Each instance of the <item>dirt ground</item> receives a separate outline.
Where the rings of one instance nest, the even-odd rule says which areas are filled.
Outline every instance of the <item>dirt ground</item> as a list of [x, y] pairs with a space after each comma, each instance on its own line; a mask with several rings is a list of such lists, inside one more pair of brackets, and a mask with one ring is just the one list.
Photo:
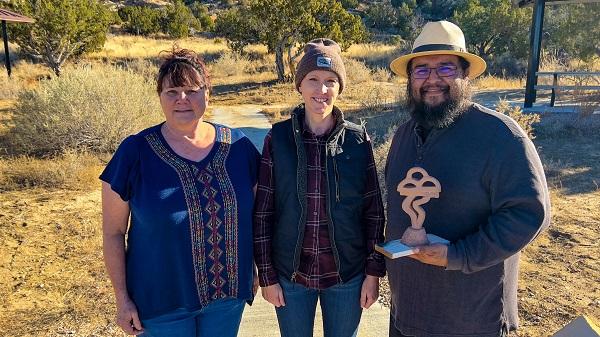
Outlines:
[[[111, 288], [103, 266], [101, 250], [100, 195], [98, 186], [92, 190], [85, 191], [32, 189], [0, 192], [0, 336], [123, 336], [113, 322], [114, 302]], [[553, 218], [551, 228], [535, 240], [524, 252], [522, 259], [519, 292], [521, 328], [514, 336], [543, 337], [551, 335], [576, 317], [583, 314], [600, 320], [600, 146], [600, 136], [571, 134], [539, 136], [535, 141], [543, 158], [552, 194]], [[382, 330], [375, 333], [379, 336], [388, 333]]]

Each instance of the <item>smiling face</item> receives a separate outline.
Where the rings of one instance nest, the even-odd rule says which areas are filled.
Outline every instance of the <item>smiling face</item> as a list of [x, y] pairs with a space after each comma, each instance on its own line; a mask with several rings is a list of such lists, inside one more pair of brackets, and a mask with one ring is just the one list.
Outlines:
[[450, 125], [466, 108], [470, 104], [471, 94], [471, 87], [467, 77], [468, 67], [464, 69], [459, 57], [454, 55], [430, 55], [414, 58], [411, 62], [408, 70], [410, 74], [408, 85], [408, 100], [412, 108], [411, 116], [421, 125], [428, 128], [441, 128]]
[[172, 125], [178, 125], [183, 126], [196, 122], [202, 118], [207, 107], [209, 94], [207, 89], [198, 85], [190, 85], [186, 86], [172, 87], [166, 78], [163, 83], [162, 90], [160, 94], [160, 103], [167, 122]]
[[302, 80], [300, 84], [299, 89], [305, 104], [305, 109], [307, 114], [315, 114], [320, 116], [323, 118], [331, 114], [334, 105], [338, 96], [340, 87], [338, 76], [333, 72], [325, 70], [312, 70]]
[[[411, 91], [416, 101], [421, 101], [425, 104], [431, 107], [435, 107], [447, 102], [450, 98], [451, 92], [456, 86], [455, 80], [464, 78], [463, 70], [460, 65], [458, 56], [452, 55], [431, 55], [429, 56], [416, 57], [412, 60], [410, 72], [411, 74]], [[448, 69], [457, 69], [452, 76], [440, 77], [446, 74], [439, 70], [434, 69]], [[416, 73], [425, 69], [429, 69], [429, 75], [425, 78], [417, 78]]]

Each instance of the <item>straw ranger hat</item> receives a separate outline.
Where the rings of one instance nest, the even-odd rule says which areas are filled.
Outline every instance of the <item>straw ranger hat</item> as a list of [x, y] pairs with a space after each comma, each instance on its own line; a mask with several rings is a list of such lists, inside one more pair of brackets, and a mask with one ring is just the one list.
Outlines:
[[410, 60], [416, 57], [441, 54], [452, 55], [456, 55], [464, 58], [470, 63], [468, 77], [473, 79], [482, 74], [486, 68], [486, 63], [482, 58], [467, 51], [464, 35], [460, 28], [456, 25], [447, 21], [428, 22], [414, 42], [411, 53], [397, 58], [391, 62], [390, 67], [395, 74], [403, 77], [408, 78], [407, 67]]

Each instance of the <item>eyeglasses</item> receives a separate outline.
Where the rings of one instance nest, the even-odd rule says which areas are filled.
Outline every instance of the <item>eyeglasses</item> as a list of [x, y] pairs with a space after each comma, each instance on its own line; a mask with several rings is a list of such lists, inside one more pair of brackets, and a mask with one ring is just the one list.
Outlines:
[[185, 93], [185, 97], [189, 97], [194, 95], [206, 88], [203, 86], [199, 86], [201, 87], [187, 88], [184, 87], [180, 89], [172, 88], [167, 88], [163, 90], [162, 94], [169, 98], [177, 98], [181, 97], [181, 93]]
[[430, 76], [431, 70], [435, 70], [438, 77], [450, 77], [456, 75], [457, 69], [457, 65], [439, 65], [441, 66], [430, 68], [431, 67], [418, 66], [414, 68], [411, 72], [411, 76], [415, 79], [426, 79]]

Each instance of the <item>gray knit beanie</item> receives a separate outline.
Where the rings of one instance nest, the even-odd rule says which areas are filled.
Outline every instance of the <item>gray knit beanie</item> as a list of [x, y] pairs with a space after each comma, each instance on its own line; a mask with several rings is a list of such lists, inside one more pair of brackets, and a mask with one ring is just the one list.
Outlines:
[[325, 70], [334, 72], [338, 77], [340, 86], [339, 93], [343, 91], [346, 79], [346, 71], [341, 56], [341, 48], [336, 42], [330, 39], [322, 38], [309, 41], [304, 48], [304, 55], [298, 64], [295, 77], [295, 86], [298, 91], [303, 78], [311, 71], [316, 70]]

